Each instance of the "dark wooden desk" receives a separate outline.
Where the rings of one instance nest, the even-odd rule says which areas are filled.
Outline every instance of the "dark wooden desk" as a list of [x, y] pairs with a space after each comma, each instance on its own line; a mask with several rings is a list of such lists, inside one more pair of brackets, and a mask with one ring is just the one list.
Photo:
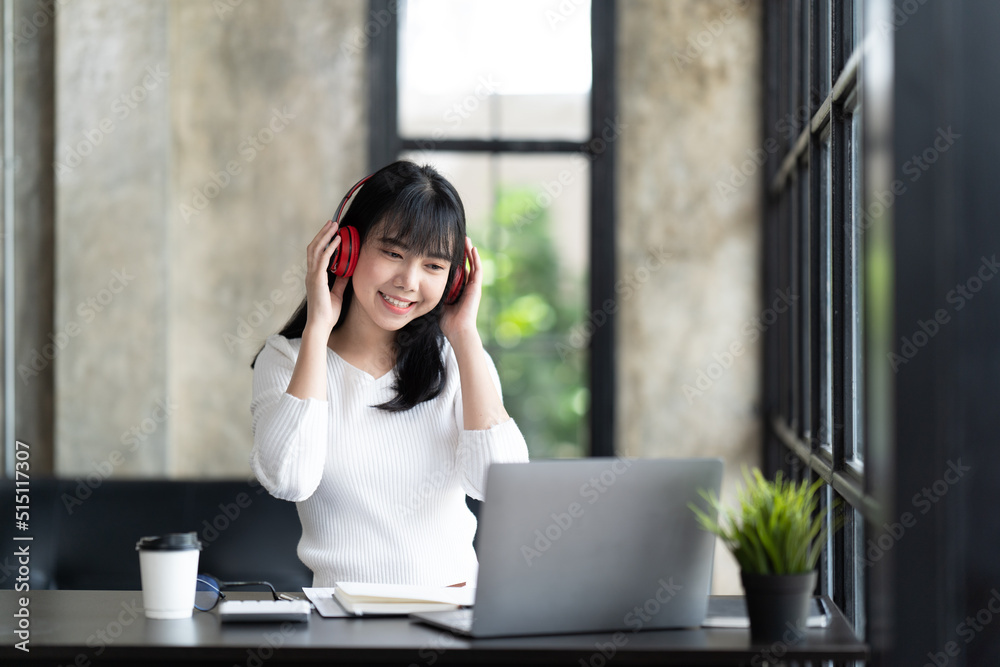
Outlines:
[[[181, 664], [187, 667], [212, 664], [241, 665], [248, 667], [313, 664], [430, 666], [441, 665], [563, 665], [575, 667], [615, 667], [631, 665], [765, 665], [769, 656], [795, 660], [832, 660], [836, 663], [867, 659], [867, 646], [857, 640], [843, 616], [836, 610], [831, 625], [823, 630], [809, 630], [804, 640], [770, 646], [752, 646], [746, 629], [699, 629], [618, 633], [605, 633], [473, 640], [463, 639], [402, 618], [323, 619], [314, 613], [309, 623], [221, 624], [215, 613], [195, 612], [191, 619], [168, 621], [147, 620], [142, 611], [142, 594], [137, 591], [30, 591], [30, 653], [15, 649], [14, 614], [24, 594], [5, 589], [0, 595], [0, 664], [53, 664], [82, 667], [97, 664]], [[226, 592], [230, 597], [262, 597], [257, 593]]]

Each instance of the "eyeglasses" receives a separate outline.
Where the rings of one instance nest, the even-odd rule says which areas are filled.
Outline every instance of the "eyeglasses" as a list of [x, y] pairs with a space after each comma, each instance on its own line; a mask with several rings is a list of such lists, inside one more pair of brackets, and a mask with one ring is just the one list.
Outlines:
[[224, 588], [258, 585], [265, 586], [269, 588], [274, 600], [287, 599], [295, 599], [285, 595], [277, 593], [273, 585], [266, 581], [246, 582], [230, 582], [220, 581], [211, 575], [201, 574], [197, 578], [194, 608], [203, 611], [210, 611], [218, 604], [219, 600], [226, 597], [222, 590]]

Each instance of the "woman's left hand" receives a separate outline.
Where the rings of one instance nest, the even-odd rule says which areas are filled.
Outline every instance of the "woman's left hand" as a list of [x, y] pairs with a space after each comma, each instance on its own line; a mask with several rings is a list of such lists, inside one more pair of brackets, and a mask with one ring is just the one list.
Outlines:
[[482, 282], [482, 262], [477, 249], [473, 246], [470, 237], [465, 238], [465, 248], [471, 267], [468, 274], [464, 291], [458, 301], [454, 304], [444, 306], [444, 312], [440, 321], [441, 330], [453, 345], [456, 337], [470, 333], [478, 334], [476, 323], [481, 298]]

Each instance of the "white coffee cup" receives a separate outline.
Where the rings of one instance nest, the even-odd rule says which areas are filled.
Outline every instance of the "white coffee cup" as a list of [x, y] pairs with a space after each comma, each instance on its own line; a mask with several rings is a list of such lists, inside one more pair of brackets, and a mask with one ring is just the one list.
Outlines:
[[146, 617], [152, 619], [175, 619], [191, 617], [194, 604], [200, 551], [202, 546], [195, 532], [185, 533], [176, 533], [141, 538], [136, 546], [139, 556], [144, 609]]

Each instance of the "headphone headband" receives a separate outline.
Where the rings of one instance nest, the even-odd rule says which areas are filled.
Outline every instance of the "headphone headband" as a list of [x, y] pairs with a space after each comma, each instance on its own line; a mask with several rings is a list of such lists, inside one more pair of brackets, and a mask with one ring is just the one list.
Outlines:
[[339, 224], [339, 219], [344, 208], [355, 192], [368, 180], [375, 174], [371, 174], [359, 180], [356, 184], [352, 186], [342, 200], [336, 211], [333, 221]]

